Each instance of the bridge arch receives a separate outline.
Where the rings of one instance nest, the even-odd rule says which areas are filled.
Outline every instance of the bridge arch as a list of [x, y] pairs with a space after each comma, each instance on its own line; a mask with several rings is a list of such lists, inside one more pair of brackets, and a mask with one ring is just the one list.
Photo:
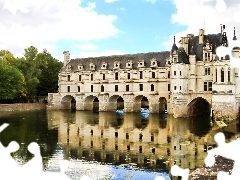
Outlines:
[[193, 99], [187, 106], [188, 115], [191, 116], [197, 116], [206, 115], [210, 115], [211, 111], [211, 104], [205, 99], [201, 97], [196, 97], [198, 98]]
[[122, 96], [118, 95], [114, 95], [110, 97], [108, 101], [109, 110], [112, 111], [116, 111], [118, 109], [124, 109], [124, 98], [123, 100]]
[[63, 96], [62, 99], [61, 103], [63, 108], [66, 109], [76, 109], [76, 102], [75, 97], [74, 97], [70, 95], [65, 95], [67, 96]]
[[89, 95], [91, 96], [87, 96], [84, 101], [84, 110], [93, 110], [98, 111], [99, 109], [99, 100], [97, 96]]
[[141, 108], [149, 108], [149, 98], [143, 95], [139, 95], [134, 98], [133, 107], [133, 111], [136, 112], [140, 112], [141, 110]]

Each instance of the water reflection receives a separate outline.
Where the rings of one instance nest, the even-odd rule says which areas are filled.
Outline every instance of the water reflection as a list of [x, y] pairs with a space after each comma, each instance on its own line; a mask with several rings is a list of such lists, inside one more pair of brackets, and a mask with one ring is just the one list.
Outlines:
[[[83, 111], [79, 111], [75, 112], [75, 117], [76, 121], [73, 123], [67, 122], [63, 117], [62, 112], [48, 111], [48, 119], [53, 119], [52, 117], [58, 117], [54, 123], [58, 125], [59, 141], [66, 150], [65, 158], [71, 157], [72, 158], [85, 159], [89, 161], [95, 161], [116, 164], [114, 165], [134, 164], [138, 167], [151, 170], [168, 172], [171, 166], [176, 164], [184, 168], [189, 168], [193, 170], [202, 165], [207, 149], [215, 144], [213, 137], [216, 131], [211, 129], [211, 121], [210, 117], [196, 117], [188, 119], [184, 118], [174, 118], [170, 115], [164, 114], [150, 114], [148, 118], [142, 117], [140, 113], [127, 113], [120, 115], [114, 112], [103, 112], [95, 113]], [[49, 129], [51, 127], [49, 122]]]
[[[178, 118], [176, 119], [167, 114], [150, 114], [148, 118], [143, 117], [140, 113], [127, 113], [120, 115], [115, 112], [95, 112], [79, 111], [75, 112], [69, 111], [42, 111], [40, 112], [33, 112], [13, 114], [0, 118], [0, 123], [9, 122], [10, 126], [0, 134], [0, 141], [6, 146], [10, 141], [15, 140], [20, 143], [20, 150], [14, 153], [14, 157], [23, 164], [33, 157], [27, 150], [27, 146], [30, 142], [34, 141], [40, 144], [43, 158], [44, 166], [48, 171], [59, 171], [58, 159], [70, 159], [72, 163], [68, 171], [68, 175], [73, 179], [79, 179], [83, 174], [90, 173], [92, 177], [100, 176], [107, 179], [113, 179], [117, 177], [130, 176], [134, 179], [141, 174], [146, 179], [154, 179], [159, 172], [168, 172], [175, 163], [183, 168], [189, 168], [193, 170], [203, 165], [207, 151], [215, 146], [214, 135], [219, 131], [223, 131], [228, 139], [234, 138], [239, 131], [239, 121], [234, 121], [226, 127], [219, 129], [212, 123], [210, 117]], [[94, 171], [90, 170], [92, 166], [98, 169]], [[171, 177], [173, 180], [177, 177]]]

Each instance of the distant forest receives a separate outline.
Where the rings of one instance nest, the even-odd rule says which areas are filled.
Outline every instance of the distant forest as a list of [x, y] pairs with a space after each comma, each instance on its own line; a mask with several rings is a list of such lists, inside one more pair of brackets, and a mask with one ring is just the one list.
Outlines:
[[23, 57], [19, 58], [14, 57], [12, 53], [7, 50], [0, 50], [0, 103], [15, 103], [34, 102], [38, 102], [40, 98], [48, 95], [48, 93], [53, 93], [58, 91], [58, 73], [63, 65], [63, 63], [52, 57], [52, 56], [45, 48], [41, 53], [33, 46], [24, 49]]

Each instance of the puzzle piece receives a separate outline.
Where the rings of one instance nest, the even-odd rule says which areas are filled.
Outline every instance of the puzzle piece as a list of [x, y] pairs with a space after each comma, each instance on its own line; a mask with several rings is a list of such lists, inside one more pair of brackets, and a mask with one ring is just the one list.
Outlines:
[[188, 169], [183, 169], [178, 166], [179, 165], [175, 165], [171, 167], [171, 174], [174, 176], [181, 176], [182, 178], [182, 180], [188, 180], [188, 178], [190, 170], [187, 168]]
[[213, 166], [215, 162], [215, 158], [214, 157], [215, 155], [219, 155], [224, 157], [228, 159], [234, 160], [235, 162], [233, 166], [232, 172], [231, 175], [228, 174], [224, 172], [219, 172], [217, 178], [218, 176], [218, 180], [223, 179], [228, 179], [237, 180], [240, 176], [240, 170], [239, 172], [240, 164], [240, 158], [239, 153], [240, 143], [240, 139], [237, 139], [231, 142], [227, 143], [225, 143], [225, 137], [223, 133], [217, 133], [214, 137], [214, 138], [218, 145], [218, 147], [214, 149], [209, 150], [208, 153], [208, 154], [205, 159], [205, 164], [208, 166]]

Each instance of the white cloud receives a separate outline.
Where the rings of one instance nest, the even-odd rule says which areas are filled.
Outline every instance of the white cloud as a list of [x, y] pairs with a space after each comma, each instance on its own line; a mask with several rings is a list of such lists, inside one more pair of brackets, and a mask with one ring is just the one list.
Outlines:
[[112, 3], [117, 1], [119, 0], [105, 0], [105, 3]]
[[149, 2], [153, 4], [157, 1], [155, 0], [146, 0], [144, 1]]
[[[198, 35], [199, 29], [205, 29], [205, 34], [213, 34], [220, 33], [220, 24], [225, 24], [228, 29], [227, 35], [231, 40], [233, 36], [233, 27], [236, 27], [236, 36], [240, 35], [240, 24], [235, 21], [236, 14], [240, 14], [240, 2], [232, 0], [225, 0], [225, 6], [220, 7], [222, 2], [222, 6], [224, 2], [223, 0], [218, 0], [219, 5], [216, 0], [190, 0], [186, 1], [178, 0], [173, 0], [173, 2], [176, 7], [176, 13], [172, 15], [171, 19], [173, 23], [179, 24], [185, 26], [186, 26], [186, 30], [178, 33], [176, 33], [176, 42], [178, 42], [182, 36], [187, 36], [185, 35], [190, 34]], [[168, 49], [173, 43], [173, 34], [169, 39], [169, 40], [163, 43]], [[226, 11], [223, 10], [226, 6]], [[186, 8], [190, 6], [192, 8]], [[205, 28], [203, 27], [205, 23]]]
[[[11, 0], [11, 4], [21, 4], [21, 7], [17, 7], [6, 5], [4, 9], [0, 9], [0, 15], [1, 19], [0, 24], [1, 33], [5, 35], [0, 38], [0, 47], [5, 47], [14, 54], [23, 53], [23, 49], [32, 45], [36, 47], [55, 46], [55, 43], [65, 40], [79, 42], [84, 41], [104, 39], [115, 36], [119, 33], [119, 31], [114, 24], [117, 18], [115, 15], [108, 15], [100, 14], [95, 11], [96, 5], [95, 3], [90, 3], [85, 7], [82, 6], [80, 0], [73, 0], [69, 1], [65, 0], [43, 0], [39, 1], [25, 0]], [[51, 51], [56, 51], [53, 47]], [[54, 53], [49, 50], [50, 54]], [[2, 4], [4, 6], [0, 1], [0, 8]], [[5, 2], [9, 4], [9, 1]], [[24, 10], [30, 10], [27, 12]]]

